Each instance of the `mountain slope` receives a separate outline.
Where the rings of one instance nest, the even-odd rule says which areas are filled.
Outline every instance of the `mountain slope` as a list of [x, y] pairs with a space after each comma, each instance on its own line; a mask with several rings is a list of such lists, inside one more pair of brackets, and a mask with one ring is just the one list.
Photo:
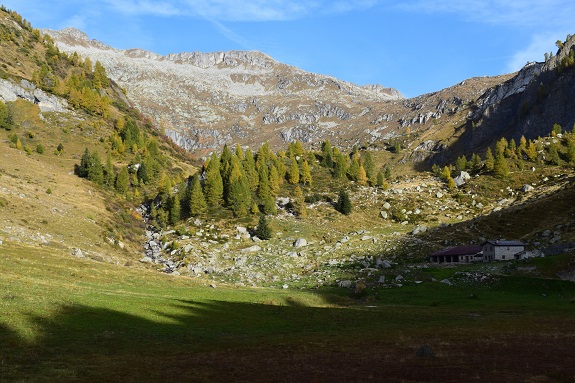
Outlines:
[[111, 48], [74, 29], [67, 29], [60, 31], [44, 31], [53, 37], [61, 50], [75, 52], [103, 63], [111, 77], [124, 87], [138, 106], [163, 126], [170, 137], [181, 146], [191, 151], [216, 149], [237, 142], [255, 147], [268, 140], [275, 149], [297, 139], [312, 145], [327, 139], [342, 147], [350, 147], [356, 144], [384, 143], [407, 132], [424, 131], [434, 128], [434, 121], [447, 120], [477, 98], [488, 88], [503, 82], [509, 77], [476, 78], [445, 91], [422, 96], [411, 100], [405, 100], [398, 91], [378, 86], [359, 86], [329, 77], [306, 72], [278, 62], [259, 52], [245, 52], [185, 53], [162, 56], [153, 53], [135, 49], [124, 51]]

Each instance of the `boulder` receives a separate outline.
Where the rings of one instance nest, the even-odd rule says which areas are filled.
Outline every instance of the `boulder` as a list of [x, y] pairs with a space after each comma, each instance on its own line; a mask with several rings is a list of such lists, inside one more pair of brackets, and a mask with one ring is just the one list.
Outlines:
[[534, 187], [528, 184], [524, 184], [522, 188], [522, 192], [526, 193], [530, 192], [534, 190]]
[[294, 243], [293, 246], [297, 248], [302, 247], [303, 247], [307, 246], [307, 242], [306, 239], [302, 238], [298, 238]]
[[420, 233], [423, 233], [427, 231], [427, 227], [424, 225], [417, 225], [412, 231], [412, 235], [416, 235]]
[[386, 211], [382, 211], [381, 210], [380, 215], [383, 219], [387, 219], [388, 217], [388, 213]]
[[466, 181], [470, 179], [471, 178], [469, 174], [467, 172], [463, 171], [461, 171], [459, 175], [454, 178], [455, 185], [458, 187], [464, 185]]
[[84, 255], [80, 248], [72, 248], [70, 252], [71, 255], [75, 257], [82, 258], [84, 258]]
[[382, 205], [383, 209], [388, 210], [392, 207], [391, 206], [388, 202], [386, 202]]
[[350, 280], [343, 280], [338, 282], [338, 286], [342, 288], [351, 288], [353, 284], [354, 283]]

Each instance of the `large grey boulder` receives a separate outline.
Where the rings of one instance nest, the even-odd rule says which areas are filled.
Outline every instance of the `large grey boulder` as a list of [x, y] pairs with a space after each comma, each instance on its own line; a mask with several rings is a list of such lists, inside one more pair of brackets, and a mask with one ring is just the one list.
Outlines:
[[307, 240], [303, 238], [299, 238], [294, 242], [293, 246], [297, 248], [303, 247], [307, 246]]
[[465, 184], [467, 180], [468, 180], [471, 178], [469, 174], [467, 172], [463, 171], [461, 171], [459, 175], [454, 178], [455, 185], [458, 187], [459, 187]]

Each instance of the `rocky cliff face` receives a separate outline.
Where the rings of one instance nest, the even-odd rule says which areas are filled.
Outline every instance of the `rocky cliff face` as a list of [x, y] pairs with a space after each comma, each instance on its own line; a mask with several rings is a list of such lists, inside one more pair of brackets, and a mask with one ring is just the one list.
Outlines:
[[[106, 68], [110, 77], [127, 90], [128, 95], [141, 110], [155, 120], [176, 143], [190, 151], [204, 154], [225, 144], [231, 145], [238, 143], [255, 147], [266, 141], [276, 147], [283, 147], [285, 143], [298, 139], [310, 145], [329, 139], [334, 144], [345, 148], [357, 144], [383, 147], [399, 139], [407, 148], [403, 161], [420, 162], [430, 158], [434, 161], [448, 160], [457, 154], [479, 151], [503, 135], [508, 137], [537, 136], [555, 122], [573, 124], [568, 103], [559, 101], [575, 95], [568, 73], [563, 73], [561, 81], [556, 81], [557, 65], [564, 52], [546, 63], [532, 63], [516, 74], [468, 79], [447, 89], [406, 100], [397, 90], [375, 85], [359, 86], [330, 77], [311, 73], [283, 64], [260, 52], [240, 51], [203, 53], [198, 52], [161, 55], [138, 49], [118, 50], [88, 37], [74, 28], [59, 31], [44, 31], [52, 36], [61, 50], [68, 52], [76, 51], [81, 55], [101, 62]], [[540, 98], [543, 91], [547, 92], [545, 104]]]

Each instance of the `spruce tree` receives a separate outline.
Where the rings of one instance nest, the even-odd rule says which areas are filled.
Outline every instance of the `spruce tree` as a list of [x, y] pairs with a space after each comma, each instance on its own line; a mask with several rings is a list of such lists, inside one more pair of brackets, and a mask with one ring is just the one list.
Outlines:
[[200, 180], [198, 175], [196, 173], [192, 178], [189, 197], [189, 211], [191, 216], [197, 216], [205, 212], [207, 205], [205, 197], [202, 189]]
[[273, 234], [266, 217], [263, 213], [259, 219], [257, 227], [255, 231], [256, 236], [261, 239], [264, 240], [268, 240], [272, 238]]
[[13, 126], [13, 123], [12, 114], [10, 110], [6, 105], [4, 102], [0, 101], [0, 128], [7, 130], [11, 130]]
[[557, 165], [557, 166], [561, 164], [561, 159], [560, 159], [558, 151], [557, 146], [555, 143], [551, 143], [548, 148], [549, 156], [549, 161], [551, 165]]
[[372, 184], [375, 184], [376, 178], [375, 165], [374, 161], [373, 156], [370, 151], [364, 151], [362, 155], [362, 163], [365, 170], [366, 175]]
[[106, 163], [104, 169], [104, 182], [107, 186], [112, 187], [114, 187], [114, 183], [116, 176], [114, 168], [112, 162], [110, 154], [108, 154], [106, 159]]
[[81, 160], [80, 164], [77, 169], [77, 174], [79, 177], [86, 178], [88, 177], [88, 171], [90, 164], [91, 159], [91, 155], [87, 147], [85, 150], [81, 158]]
[[100, 157], [97, 151], [94, 151], [90, 158], [90, 162], [88, 166], [88, 179], [93, 182], [99, 185], [103, 184], [104, 180], [104, 174], [102, 165]]
[[259, 183], [257, 193], [257, 195], [262, 201], [270, 195], [271, 193], [268, 173], [267, 166], [261, 166], [258, 170]]
[[535, 142], [534, 142], [530, 140], [527, 146], [526, 152], [525, 153], [530, 161], [534, 161], [533, 162], [537, 160], [537, 148]]
[[341, 189], [339, 193], [337, 202], [336, 203], [336, 210], [345, 215], [349, 215], [350, 214], [352, 210], [352, 206], [350, 198], [348, 193], [343, 189]]

